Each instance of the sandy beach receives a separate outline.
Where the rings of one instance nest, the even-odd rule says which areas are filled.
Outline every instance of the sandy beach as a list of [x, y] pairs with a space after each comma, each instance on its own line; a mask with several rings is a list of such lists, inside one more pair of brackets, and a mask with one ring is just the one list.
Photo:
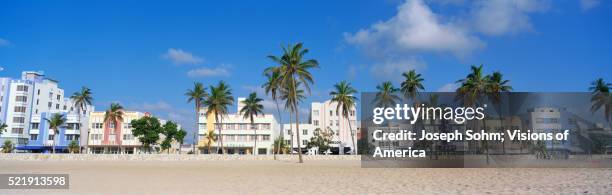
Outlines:
[[191, 160], [187, 161], [149, 161], [127, 160], [103, 161], [65, 161], [57, 160], [35, 161], [19, 161], [2, 159], [0, 163], [0, 173], [70, 173], [70, 190], [0, 190], [0, 194], [39, 194], [43, 193], [58, 194], [217, 194], [272, 194], [276, 193], [293, 194], [458, 194], [606, 194], [612, 191], [612, 169], [563, 169], [559, 168], [519, 169], [504, 168], [490, 169], [399, 169], [361, 168], [359, 160], [310, 160], [301, 165], [291, 160], [276, 161], [272, 160], [208, 161]]

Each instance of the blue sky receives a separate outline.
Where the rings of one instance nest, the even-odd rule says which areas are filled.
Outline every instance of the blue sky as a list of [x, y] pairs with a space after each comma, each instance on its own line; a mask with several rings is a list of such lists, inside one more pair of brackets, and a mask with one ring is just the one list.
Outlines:
[[350, 80], [359, 91], [373, 91], [377, 83], [390, 79], [398, 85], [400, 72], [415, 68], [424, 75], [426, 91], [453, 90], [453, 82], [466, 75], [471, 64], [484, 64], [487, 73], [497, 70], [504, 72], [516, 91], [585, 91], [592, 80], [601, 77], [611, 81], [612, 35], [612, 2], [600, 0], [509, 0], [487, 1], [449, 0], [387, 0], [383, 1], [224, 1], [220, 2], [178, 1], [153, 2], [149, 1], [17, 1], [0, 3], [0, 76], [18, 77], [23, 70], [43, 70], [48, 76], [60, 80], [60, 84], [69, 94], [86, 85], [93, 90], [97, 109], [104, 110], [110, 102], [118, 102], [131, 109], [152, 112], [164, 118], [180, 121], [188, 131], [193, 129], [192, 104], [187, 104], [183, 94], [196, 80], [210, 86], [223, 79], [231, 85], [236, 96], [244, 96], [253, 91], [261, 92], [260, 86], [265, 79], [260, 74], [265, 67], [273, 65], [265, 56], [280, 54], [280, 45], [302, 41], [311, 51], [307, 57], [317, 59], [322, 67], [313, 71], [316, 81], [312, 96], [302, 105], [305, 110], [309, 102], [325, 100], [333, 84], [341, 80]]

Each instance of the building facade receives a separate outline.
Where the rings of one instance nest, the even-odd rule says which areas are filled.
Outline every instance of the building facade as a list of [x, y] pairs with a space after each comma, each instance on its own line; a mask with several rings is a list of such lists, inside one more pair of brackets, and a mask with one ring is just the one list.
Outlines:
[[[149, 152], [149, 149], [144, 149], [138, 139], [138, 138], [133, 135], [132, 130], [131, 122], [146, 116], [150, 116], [152, 114], [134, 111], [123, 111], [122, 119], [116, 127], [114, 123], [108, 121], [104, 121], [105, 112], [91, 112], [88, 124], [90, 129], [90, 133], [88, 141], [88, 153], [105, 154], [133, 154]], [[160, 119], [160, 125], [164, 125], [167, 121]], [[161, 135], [158, 144], [165, 138]], [[178, 148], [177, 144], [173, 142], [174, 148]], [[159, 150], [154, 145], [152, 150]], [[179, 124], [178, 129], [181, 128]]]
[[298, 138], [293, 132], [300, 133], [300, 137], [301, 151], [304, 152], [307, 150], [306, 145], [314, 135], [315, 129], [330, 130], [334, 132], [331, 145], [334, 154], [340, 151], [346, 153], [352, 150], [353, 146], [353, 137], [357, 146], [358, 130], [360, 126], [356, 119], [356, 113], [357, 111], [355, 105], [349, 113], [348, 119], [342, 115], [342, 110], [337, 108], [337, 103], [328, 100], [324, 102], [312, 102], [310, 110], [308, 123], [299, 123], [299, 130], [296, 130], [296, 124], [283, 124], [283, 137], [286, 143], [291, 146], [294, 151], [297, 151], [298, 145], [294, 140]]
[[[0, 121], [7, 125], [6, 131], [0, 137], [0, 143], [10, 139], [16, 146], [16, 150], [28, 150], [34, 152], [46, 152], [50, 150], [53, 142], [53, 138], [49, 139], [53, 132], [48, 129], [48, 124], [44, 123], [44, 119], [55, 113], [59, 113], [68, 118], [68, 123], [72, 125], [72, 129], [68, 131], [66, 128], [60, 129], [61, 136], [59, 136], [56, 145], [61, 152], [65, 147], [65, 142], [75, 140], [81, 145], [85, 144], [79, 141], [81, 136], [86, 135], [87, 131], [87, 127], [81, 128], [82, 124], [86, 121], [89, 114], [93, 109], [90, 105], [79, 114], [70, 99], [66, 97], [63, 89], [59, 88], [58, 81], [45, 77], [44, 73], [31, 71], [23, 71], [20, 79], [4, 78], [0, 78]], [[66, 138], [71, 140], [64, 140]]]
[[[208, 140], [206, 136], [208, 132], [214, 132], [217, 137], [217, 141], [210, 142], [213, 154], [219, 149], [219, 139], [223, 139], [223, 146], [228, 154], [272, 154], [273, 145], [273, 141], [278, 135], [280, 130], [280, 126], [273, 114], [267, 114], [254, 116], [254, 125], [252, 125], [250, 119], [243, 117], [239, 112], [243, 105], [241, 102], [246, 98], [238, 98], [238, 103], [236, 113], [224, 115], [217, 125], [214, 114], [207, 115], [205, 107], [201, 109], [198, 120], [199, 126], [198, 148], [200, 149], [200, 153], [208, 153]], [[218, 131], [221, 127], [221, 133]], [[255, 141], [257, 145], [255, 147]]]

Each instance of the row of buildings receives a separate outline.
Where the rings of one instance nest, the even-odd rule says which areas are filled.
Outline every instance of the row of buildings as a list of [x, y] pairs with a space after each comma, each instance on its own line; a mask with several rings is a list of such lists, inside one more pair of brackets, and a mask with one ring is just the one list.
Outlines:
[[[79, 113], [68, 95], [58, 85], [58, 81], [48, 78], [42, 72], [24, 71], [20, 79], [0, 78], [0, 122], [7, 125], [6, 131], [0, 135], [0, 142], [4, 143], [7, 139], [14, 143], [18, 152], [30, 152], [43, 153], [51, 151], [54, 144], [57, 151], [67, 152], [69, 143], [75, 141], [79, 143], [81, 152], [94, 153], [124, 153], [131, 154], [144, 152], [137, 137], [133, 136], [132, 132], [131, 121], [151, 114], [134, 111], [124, 111], [123, 120], [118, 126], [104, 121], [104, 111], [98, 113], [93, 106], [88, 106]], [[281, 124], [273, 114], [266, 114], [255, 117], [253, 126], [250, 120], [244, 118], [239, 114], [244, 98], [237, 98], [236, 112], [225, 115], [217, 126], [213, 115], [207, 116], [204, 108], [199, 114], [198, 121], [198, 134], [196, 152], [201, 153], [208, 153], [206, 134], [212, 130], [223, 139], [228, 154], [272, 154], [274, 140], [280, 136], [284, 137], [284, 142], [292, 147], [292, 151], [307, 151], [306, 144], [314, 135], [316, 129], [328, 129], [334, 132], [332, 147], [336, 154], [340, 151], [349, 152], [352, 147], [351, 135], [357, 136], [359, 124], [356, 120], [356, 110], [352, 110], [347, 120], [336, 109], [336, 104], [330, 101], [312, 103], [308, 121], [299, 125], [300, 129], [295, 129], [296, 124]], [[60, 128], [59, 135], [54, 135], [54, 131], [50, 129], [45, 119], [58, 112], [67, 118], [66, 125]], [[297, 143], [291, 139], [296, 136], [289, 129], [300, 134], [302, 147], [298, 149]], [[218, 144], [214, 142], [209, 145], [216, 151]], [[180, 149], [178, 145], [174, 144], [173, 148]], [[349, 129], [349, 123], [352, 128], [353, 134]], [[218, 128], [223, 128], [220, 135]], [[166, 121], [161, 119], [162, 125]]]

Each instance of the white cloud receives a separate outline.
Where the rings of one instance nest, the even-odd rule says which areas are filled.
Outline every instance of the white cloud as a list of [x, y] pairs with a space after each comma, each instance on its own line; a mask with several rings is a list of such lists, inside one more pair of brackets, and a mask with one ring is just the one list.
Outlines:
[[587, 11], [596, 7], [600, 5], [600, 0], [580, 0], [580, 4], [581, 8], [583, 11]]
[[7, 46], [11, 44], [8, 40], [0, 38], [0, 46]]
[[163, 101], [159, 101], [155, 103], [146, 103], [148, 102], [143, 103], [140, 105], [138, 106], [144, 110], [149, 111], [167, 111], [172, 109], [172, 106], [169, 104]]
[[170, 48], [167, 52], [162, 55], [163, 58], [171, 61], [175, 64], [179, 65], [186, 64], [198, 64], [203, 62], [203, 59], [188, 52], [184, 51], [181, 49]]
[[444, 21], [437, 15], [421, 0], [407, 0], [405, 3], [399, 6], [397, 14], [387, 21], [376, 23], [366, 29], [362, 29], [353, 34], [345, 34], [345, 38], [347, 42], [358, 46], [366, 51], [371, 55], [379, 55], [400, 54], [419, 52], [434, 52], [451, 53], [460, 56], [468, 54], [475, 50], [484, 46], [484, 43], [476, 37], [471, 35], [461, 26], [449, 21]]
[[547, 10], [550, 5], [548, 0], [482, 0], [474, 3], [472, 11], [472, 20], [475, 30], [486, 35], [502, 35], [533, 30], [529, 15], [531, 13], [543, 12]]
[[455, 91], [458, 87], [459, 86], [455, 83], [450, 83], [446, 84], [441, 87], [436, 91], [438, 92], [455, 92]]
[[202, 68], [193, 69], [187, 72], [187, 75], [190, 77], [202, 77], [211, 76], [209, 77], [216, 76], [229, 76], [230, 74], [230, 72], [227, 67], [223, 66], [219, 67], [213, 68], [208, 68], [204, 67]]
[[404, 58], [402, 59], [391, 59], [386, 61], [379, 64], [376, 64], [370, 68], [370, 70], [373, 76], [381, 80], [387, 80], [391, 79], [394, 81], [400, 81], [402, 77], [401, 76], [402, 73], [411, 70], [423, 70], [428, 65], [424, 62], [416, 58]]

